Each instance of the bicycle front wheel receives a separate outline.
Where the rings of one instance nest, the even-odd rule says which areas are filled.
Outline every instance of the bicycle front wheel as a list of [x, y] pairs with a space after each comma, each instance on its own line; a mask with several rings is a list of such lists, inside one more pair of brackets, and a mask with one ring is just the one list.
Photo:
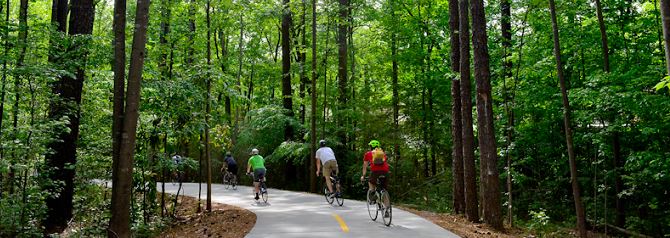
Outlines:
[[376, 221], [378, 214], [377, 204], [376, 204], [374, 199], [371, 199], [374, 197], [372, 197], [374, 193], [368, 191], [367, 196], [367, 203], [366, 201], [367, 208], [370, 218], [374, 221]]
[[233, 176], [231, 180], [231, 185], [233, 190], [236, 190], [237, 188], [237, 177], [235, 176]]
[[390, 226], [392, 219], [392, 208], [391, 201], [389, 193], [385, 190], [382, 190], [381, 195], [381, 199], [379, 199], [383, 202], [380, 204], [380, 210], [382, 214], [384, 225], [389, 226]]

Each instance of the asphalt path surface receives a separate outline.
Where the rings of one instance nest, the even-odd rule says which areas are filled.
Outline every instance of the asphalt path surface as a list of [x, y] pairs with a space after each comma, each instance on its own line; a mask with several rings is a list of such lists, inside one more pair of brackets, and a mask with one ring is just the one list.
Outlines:
[[[394, 207], [392, 213], [392, 223], [388, 227], [383, 224], [381, 213], [375, 222], [370, 219], [365, 202], [345, 199], [343, 206], [331, 205], [327, 203], [323, 195], [272, 189], [268, 189], [269, 198], [267, 203], [257, 201], [253, 199], [252, 188], [245, 186], [238, 186], [237, 190], [226, 189], [220, 184], [212, 184], [212, 202], [227, 204], [241, 207], [254, 212], [257, 216], [257, 221], [251, 232], [245, 237], [256, 238], [291, 237], [317, 237], [321, 238], [338, 237], [423, 238], [431, 237], [450, 238], [460, 237], [440, 227], [421, 217]], [[198, 184], [190, 183], [184, 183], [179, 194], [198, 198]], [[166, 193], [177, 194], [178, 183], [165, 183]], [[206, 199], [206, 185], [203, 183], [202, 198]]]

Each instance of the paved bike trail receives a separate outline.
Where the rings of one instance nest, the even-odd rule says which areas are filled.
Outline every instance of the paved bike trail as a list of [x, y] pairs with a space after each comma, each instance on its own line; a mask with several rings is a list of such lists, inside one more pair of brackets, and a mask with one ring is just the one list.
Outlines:
[[[239, 186], [237, 190], [225, 189], [223, 185], [217, 184], [212, 184], [212, 201], [241, 207], [254, 212], [257, 216], [257, 221], [251, 232], [245, 237], [254, 238], [293, 237], [317, 237], [321, 238], [340, 237], [418, 238], [438, 237], [443, 238], [455, 238], [460, 237], [440, 227], [423, 218], [408, 212], [395, 208], [393, 210], [392, 223], [390, 227], [386, 227], [382, 222], [381, 213], [376, 222], [372, 221], [368, 215], [366, 204], [362, 201], [346, 200], [342, 207], [327, 204], [323, 195], [313, 194], [272, 189], [268, 189], [269, 198], [267, 204], [253, 200], [251, 187]], [[180, 194], [193, 197], [198, 197], [198, 184], [190, 183], [185, 183]], [[176, 194], [179, 185], [175, 183], [165, 183], [166, 193]], [[206, 196], [206, 185], [203, 184], [202, 197]]]

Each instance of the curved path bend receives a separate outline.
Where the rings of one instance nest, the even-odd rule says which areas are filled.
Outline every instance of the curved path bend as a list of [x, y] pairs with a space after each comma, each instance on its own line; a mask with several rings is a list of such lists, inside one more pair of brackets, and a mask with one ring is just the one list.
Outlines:
[[[345, 200], [343, 207], [328, 205], [322, 195], [272, 189], [268, 190], [269, 198], [267, 204], [253, 200], [251, 187], [239, 186], [237, 190], [224, 189], [223, 185], [217, 184], [212, 184], [212, 201], [241, 207], [254, 212], [257, 216], [256, 224], [246, 237], [253, 238], [294, 237], [317, 237], [321, 238], [340, 237], [416, 238], [438, 237], [443, 238], [455, 238], [460, 237], [442, 228], [423, 218], [408, 212], [394, 208], [391, 227], [386, 227], [381, 220], [381, 215], [376, 222], [369, 218], [366, 205], [364, 201]], [[198, 198], [198, 184], [185, 183], [180, 194]], [[166, 193], [176, 194], [179, 185], [175, 183], [165, 183]], [[202, 198], [206, 196], [204, 183]]]

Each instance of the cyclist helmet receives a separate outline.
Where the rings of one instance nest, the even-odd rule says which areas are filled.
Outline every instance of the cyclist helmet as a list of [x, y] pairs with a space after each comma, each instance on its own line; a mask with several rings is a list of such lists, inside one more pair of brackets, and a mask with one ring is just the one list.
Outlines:
[[251, 150], [251, 154], [254, 155], [258, 155], [259, 154], [259, 150], [255, 148]]
[[320, 140], [319, 143], [320, 147], [325, 147], [326, 145], [326, 140]]
[[380, 147], [380, 142], [376, 140], [372, 140], [369, 142], [369, 146], [371, 146], [373, 148]]
[[227, 156], [232, 156], [231, 152], [229, 151], [224, 154]]

